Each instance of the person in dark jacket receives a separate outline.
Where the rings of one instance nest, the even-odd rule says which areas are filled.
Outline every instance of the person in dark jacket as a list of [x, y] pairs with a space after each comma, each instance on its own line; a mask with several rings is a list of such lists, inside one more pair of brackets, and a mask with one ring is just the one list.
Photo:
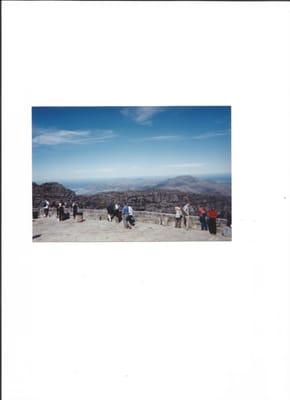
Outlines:
[[65, 219], [64, 216], [64, 203], [62, 203], [64, 202], [60, 203], [59, 210], [59, 221], [63, 221]]
[[57, 208], [56, 206], [57, 219], [59, 219], [59, 213], [60, 215], [59, 211], [61, 206], [61, 203], [58, 203]]
[[76, 217], [76, 215], [78, 211], [78, 203], [75, 203], [75, 201], [72, 205], [73, 215], [74, 220]]
[[112, 217], [116, 217], [119, 223], [122, 221], [122, 211], [119, 205], [119, 204], [116, 203], [114, 206], [114, 216]]
[[227, 227], [231, 227], [232, 223], [232, 216], [230, 211], [227, 211], [226, 214], [227, 223]]
[[199, 207], [198, 211], [200, 223], [201, 223], [201, 230], [208, 230], [207, 222], [206, 218], [207, 216], [207, 212], [205, 208], [203, 207]]
[[114, 216], [115, 208], [113, 202], [111, 202], [107, 207], [107, 218], [109, 222], [111, 222]]

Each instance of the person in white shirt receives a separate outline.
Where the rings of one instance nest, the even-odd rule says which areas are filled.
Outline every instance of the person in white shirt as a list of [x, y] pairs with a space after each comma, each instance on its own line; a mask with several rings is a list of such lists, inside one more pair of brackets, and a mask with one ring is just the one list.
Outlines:
[[133, 210], [131, 206], [128, 206], [128, 215], [127, 219], [129, 223], [129, 227], [134, 226], [135, 224], [135, 220], [133, 214]]
[[175, 209], [175, 227], [177, 228], [181, 228], [182, 212], [181, 208], [178, 206], [176, 206]]
[[47, 200], [45, 200], [44, 213], [45, 217], [48, 217], [49, 213], [49, 201]]
[[190, 207], [190, 203], [187, 203], [182, 209], [184, 220], [184, 225], [187, 230], [189, 229], [189, 223]]
[[114, 206], [114, 217], [116, 217], [116, 222], [120, 223], [122, 220], [122, 210], [120, 208], [119, 204], [116, 203]]
[[133, 210], [131, 206], [128, 206], [128, 214], [132, 216], [133, 216]]

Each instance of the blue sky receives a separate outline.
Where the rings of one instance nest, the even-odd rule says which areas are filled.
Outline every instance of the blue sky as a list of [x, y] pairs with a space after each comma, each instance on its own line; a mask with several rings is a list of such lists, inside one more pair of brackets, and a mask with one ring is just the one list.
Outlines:
[[32, 107], [32, 116], [33, 180], [37, 182], [108, 178], [129, 177], [193, 175], [214, 174], [230, 174], [231, 168], [231, 110], [229, 106], [208, 107], [202, 107]]

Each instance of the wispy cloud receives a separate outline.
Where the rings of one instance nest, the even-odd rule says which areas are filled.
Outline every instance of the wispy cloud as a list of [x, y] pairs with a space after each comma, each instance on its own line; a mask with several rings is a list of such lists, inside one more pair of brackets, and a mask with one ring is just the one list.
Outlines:
[[165, 107], [129, 107], [121, 109], [121, 114], [129, 118], [135, 122], [142, 125], [152, 125], [152, 120], [155, 115], [164, 111], [165, 111]]
[[175, 164], [167, 164], [166, 167], [173, 168], [197, 168], [201, 167], [205, 165], [204, 163], [179, 163]]
[[200, 140], [204, 140], [221, 136], [225, 136], [229, 134], [226, 132], [207, 132], [209, 133], [199, 134], [201, 135], [192, 136], [192, 139]]
[[144, 137], [137, 140], [140, 141], [154, 141], [152, 142], [159, 141], [172, 141], [179, 140], [183, 138], [181, 135], [160, 135], [156, 136]]
[[118, 135], [111, 130], [61, 130], [40, 130], [35, 133], [32, 141], [34, 145], [48, 145], [71, 144], [80, 144], [99, 143], [107, 141], [117, 137]]

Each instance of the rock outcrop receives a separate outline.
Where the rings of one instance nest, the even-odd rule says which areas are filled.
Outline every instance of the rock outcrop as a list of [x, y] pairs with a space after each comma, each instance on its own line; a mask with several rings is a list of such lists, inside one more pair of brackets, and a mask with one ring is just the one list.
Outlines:
[[188, 202], [190, 202], [196, 209], [200, 204], [209, 207], [213, 206], [221, 212], [226, 210], [230, 210], [231, 206], [231, 199], [229, 196], [206, 194], [187, 193], [176, 190], [155, 190], [130, 191], [124, 192], [106, 192], [88, 196], [77, 196], [77, 201], [85, 208], [98, 208], [96, 209], [106, 208], [108, 204], [112, 201], [123, 205], [126, 201], [137, 211], [145, 211], [170, 213], [174, 212], [174, 207], [178, 205], [182, 206]]
[[52, 182], [46, 183], [39, 185], [33, 182], [32, 186], [33, 194], [33, 208], [38, 208], [43, 206], [44, 200], [48, 200], [53, 208], [61, 201], [69, 203], [72, 203], [76, 197], [75, 193], [71, 190], [66, 188], [62, 185], [56, 182]]
[[178, 205], [182, 206], [189, 201], [196, 209], [200, 204], [209, 207], [215, 207], [220, 213], [231, 209], [231, 197], [218, 194], [201, 194], [197, 193], [183, 192], [179, 190], [153, 189], [149, 189], [136, 191], [114, 192], [104, 192], [91, 195], [77, 195], [72, 191], [57, 183], [47, 183], [40, 185], [33, 183], [33, 208], [41, 207], [45, 199], [49, 200], [52, 207], [57, 205], [61, 201], [66, 202], [69, 207], [76, 200], [81, 208], [105, 209], [110, 202], [114, 202], [121, 205], [127, 202], [137, 211], [145, 211], [170, 213], [174, 213], [174, 207]]

